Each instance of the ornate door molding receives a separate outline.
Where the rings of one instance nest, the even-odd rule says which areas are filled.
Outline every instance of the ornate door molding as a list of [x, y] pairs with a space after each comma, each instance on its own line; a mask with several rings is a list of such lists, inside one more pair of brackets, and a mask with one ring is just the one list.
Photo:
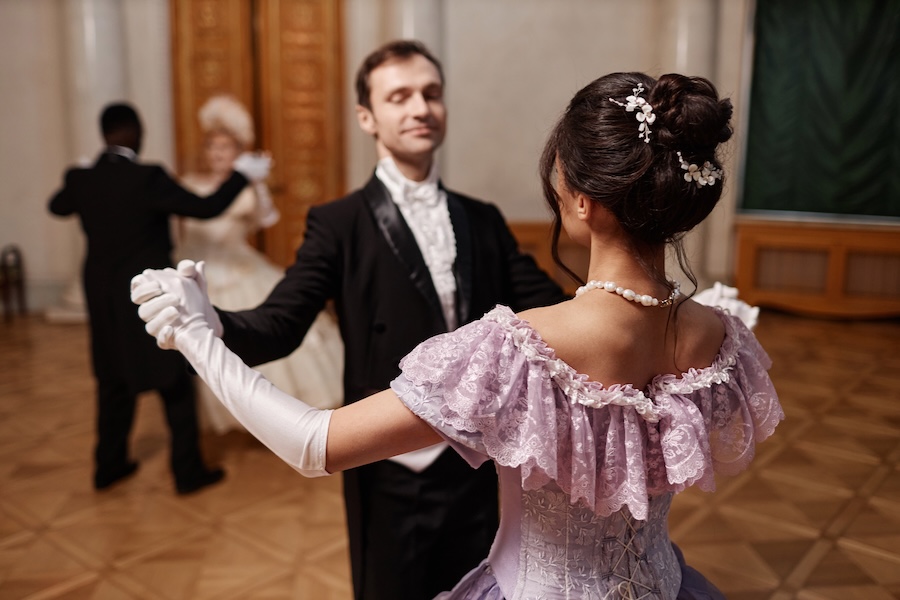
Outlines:
[[202, 138], [197, 119], [198, 110], [207, 99], [214, 94], [229, 93], [241, 101], [255, 116], [251, 5], [250, 0], [171, 0], [170, 12], [172, 35], [174, 114], [176, 133], [176, 158], [178, 173], [198, 170]]
[[229, 92], [243, 102], [254, 116], [258, 148], [271, 152], [275, 162], [269, 182], [274, 200], [282, 216], [279, 223], [263, 232], [258, 241], [272, 261], [288, 267], [303, 237], [308, 208], [343, 195], [344, 166], [342, 113], [343, 77], [340, 0], [171, 0], [177, 167], [181, 173], [198, 167], [202, 136], [196, 119], [199, 108], [210, 95]]
[[275, 161], [271, 181], [273, 195], [282, 215], [282, 227], [272, 229], [265, 242], [269, 255], [284, 265], [290, 264], [305, 232], [306, 215], [311, 206], [339, 197], [343, 192], [344, 170], [342, 114], [342, 66], [340, 24], [340, 2], [329, 0], [261, 0], [259, 6], [260, 39], [258, 50], [260, 74], [261, 136], [266, 148], [274, 153]]

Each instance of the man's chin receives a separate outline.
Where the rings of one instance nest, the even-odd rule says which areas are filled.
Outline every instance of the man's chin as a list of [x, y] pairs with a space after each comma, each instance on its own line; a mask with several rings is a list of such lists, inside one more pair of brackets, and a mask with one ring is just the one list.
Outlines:
[[430, 160], [440, 145], [430, 140], [421, 140], [420, 143], [410, 144], [401, 149], [397, 149], [391, 153], [397, 156], [402, 157], [410, 161]]

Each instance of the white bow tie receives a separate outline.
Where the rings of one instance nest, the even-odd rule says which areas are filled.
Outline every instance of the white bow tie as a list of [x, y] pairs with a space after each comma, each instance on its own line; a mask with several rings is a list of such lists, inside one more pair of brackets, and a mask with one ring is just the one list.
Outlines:
[[411, 206], [420, 205], [430, 207], [437, 206], [440, 196], [437, 184], [431, 183], [427, 183], [415, 186], [404, 186], [402, 197], [402, 201]]

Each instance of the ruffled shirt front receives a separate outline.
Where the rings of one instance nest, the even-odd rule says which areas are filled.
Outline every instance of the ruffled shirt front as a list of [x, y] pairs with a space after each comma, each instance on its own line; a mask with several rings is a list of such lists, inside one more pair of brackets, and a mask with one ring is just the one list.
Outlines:
[[448, 332], [457, 328], [456, 305], [456, 281], [453, 269], [456, 258], [456, 239], [450, 218], [446, 192], [440, 188], [437, 165], [435, 161], [427, 178], [420, 182], [411, 181], [403, 175], [391, 157], [385, 157], [378, 162], [375, 175], [387, 188], [413, 234], [427, 266], [440, 301]]
[[[576, 372], [546, 345], [535, 330], [506, 307], [500, 305], [476, 322], [422, 343], [401, 362], [402, 373], [390, 385], [405, 404], [440, 433], [473, 467], [492, 459], [500, 472], [504, 507], [500, 531], [489, 561], [507, 598], [539, 597], [564, 581], [581, 589], [610, 590], [625, 583], [657, 589], [657, 597], [668, 598], [677, 591], [677, 581], [667, 581], [668, 573], [679, 572], [665, 526], [670, 495], [695, 484], [708, 491], [715, 489], [715, 473], [734, 474], [749, 466], [757, 444], [771, 435], [784, 415], [767, 372], [771, 362], [751, 332], [736, 318], [718, 309], [727, 333], [713, 365], [682, 374], [657, 376], [643, 391], [628, 385], [605, 386]], [[610, 530], [630, 539], [616, 541], [630, 559], [610, 562]]]

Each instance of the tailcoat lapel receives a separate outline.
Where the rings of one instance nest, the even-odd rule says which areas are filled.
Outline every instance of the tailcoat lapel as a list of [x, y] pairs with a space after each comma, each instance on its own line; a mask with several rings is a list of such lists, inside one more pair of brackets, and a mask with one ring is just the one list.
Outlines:
[[472, 233], [467, 214], [459, 198], [453, 193], [440, 186], [447, 194], [448, 208], [456, 242], [456, 258], [454, 269], [457, 287], [457, 309], [458, 325], [467, 324], [470, 318], [471, 307], [473, 266]]
[[381, 231], [394, 255], [407, 269], [412, 282], [440, 318], [444, 321], [442, 308], [428, 268], [412, 232], [401, 215], [399, 209], [391, 199], [389, 193], [383, 184], [376, 177], [372, 177], [363, 190], [365, 198]]

